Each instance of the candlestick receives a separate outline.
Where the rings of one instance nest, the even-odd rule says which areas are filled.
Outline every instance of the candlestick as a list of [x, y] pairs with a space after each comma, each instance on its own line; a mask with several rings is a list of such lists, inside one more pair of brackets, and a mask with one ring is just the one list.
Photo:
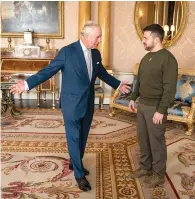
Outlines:
[[169, 26], [167, 25], [165, 25], [164, 28], [165, 33], [165, 37], [166, 37], [169, 30]]
[[50, 39], [48, 37], [46, 40], [47, 45], [46, 46], [46, 51], [49, 51], [50, 49], [49, 42], [50, 44]]
[[11, 37], [8, 37], [7, 42], [8, 40], [8, 47], [7, 51], [12, 51], [11, 42]]

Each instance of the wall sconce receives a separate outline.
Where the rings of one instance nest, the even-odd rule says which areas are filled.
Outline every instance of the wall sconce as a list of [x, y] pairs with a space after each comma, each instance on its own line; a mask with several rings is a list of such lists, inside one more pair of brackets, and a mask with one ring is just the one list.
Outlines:
[[173, 36], [175, 29], [175, 25], [171, 25], [171, 29], [170, 27], [171, 33], [171, 38], [173, 38]]
[[[171, 27], [170, 27], [167, 25], [164, 26], [165, 37], [169, 37], [167, 38], [169, 39], [173, 38], [173, 36], [175, 29], [175, 25], [171, 25]], [[171, 33], [171, 34], [170, 35], [170, 33]]]
[[139, 10], [139, 19], [141, 20], [143, 15], [143, 11], [141, 10]]
[[169, 30], [169, 26], [167, 25], [164, 26], [165, 37], [167, 37]]
[[170, 28], [168, 25], [164, 25], [164, 30], [165, 34], [163, 42], [163, 46], [166, 48], [170, 46], [172, 38], [173, 38], [175, 29], [175, 25], [171, 25]]

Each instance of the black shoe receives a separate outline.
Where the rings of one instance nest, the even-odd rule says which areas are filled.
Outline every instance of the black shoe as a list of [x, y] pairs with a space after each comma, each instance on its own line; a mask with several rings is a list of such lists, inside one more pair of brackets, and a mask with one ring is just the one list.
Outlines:
[[83, 178], [75, 178], [78, 184], [80, 190], [84, 191], [87, 192], [85, 191], [90, 191], [91, 189], [91, 187], [89, 183], [85, 177], [81, 177]]
[[[85, 176], [89, 175], [90, 173], [87, 169], [83, 168], [83, 169]], [[73, 168], [72, 164], [69, 164], [69, 169], [72, 170], [73, 170]]]

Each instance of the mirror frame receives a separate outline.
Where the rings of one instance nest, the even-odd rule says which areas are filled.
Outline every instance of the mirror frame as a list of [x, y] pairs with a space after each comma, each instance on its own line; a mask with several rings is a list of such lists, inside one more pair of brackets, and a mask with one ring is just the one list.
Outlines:
[[[181, 24], [177, 32], [172, 39], [167, 42], [163, 41], [164, 46], [165, 48], [169, 47], [175, 42], [176, 42], [183, 32], [187, 22], [188, 16], [188, 2], [184, 1], [181, 1], [183, 17], [181, 23]], [[134, 16], [134, 24], [138, 35], [141, 40], [143, 40], [143, 32], [139, 24], [139, 11], [140, 3], [143, 1], [138, 1], [135, 3]]]

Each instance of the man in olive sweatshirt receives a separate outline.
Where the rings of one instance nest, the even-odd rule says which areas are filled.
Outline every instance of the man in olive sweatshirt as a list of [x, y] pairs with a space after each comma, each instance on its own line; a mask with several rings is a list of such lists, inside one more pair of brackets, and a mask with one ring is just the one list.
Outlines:
[[137, 80], [135, 88], [130, 98], [129, 109], [131, 112], [135, 112], [135, 100], [140, 96], [137, 112], [137, 136], [141, 154], [140, 161], [140, 167], [136, 170], [130, 173], [129, 177], [134, 178], [138, 178], [143, 176], [147, 176], [144, 181], [144, 182], [150, 189], [159, 185], [164, 184], [165, 180], [167, 153], [165, 138], [165, 129], [167, 118], [167, 110], [172, 105], [176, 91], [177, 78], [178, 74], [178, 64], [174, 56], [167, 50], [163, 48], [162, 43], [164, 36], [164, 30], [159, 24], [153, 24], [144, 28], [144, 34], [143, 43], [145, 50], [150, 51], [142, 59], [139, 67]]

